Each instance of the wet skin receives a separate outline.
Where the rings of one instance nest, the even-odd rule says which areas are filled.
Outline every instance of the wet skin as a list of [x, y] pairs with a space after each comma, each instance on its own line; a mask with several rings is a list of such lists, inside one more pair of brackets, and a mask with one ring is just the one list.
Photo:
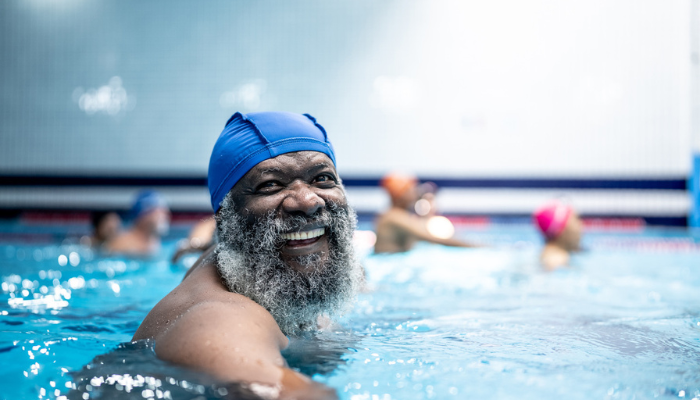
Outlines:
[[[261, 162], [248, 172], [236, 185], [232, 190], [232, 196], [238, 212], [251, 223], [273, 211], [278, 219], [298, 215], [308, 217], [320, 211], [330, 202], [343, 206], [347, 204], [345, 193], [332, 161], [325, 154], [309, 151], [283, 154], [283, 155]], [[285, 263], [295, 269], [302, 269], [293, 258], [318, 252], [327, 256], [329, 248], [328, 235], [324, 234], [316, 238], [300, 240], [287, 240], [280, 250], [281, 256]], [[316, 224], [310, 224], [300, 230], [305, 232], [324, 227]]]
[[[236, 293], [229, 292], [223, 284], [212, 248], [205, 253], [188, 272], [182, 283], [156, 305], [147, 316], [135, 334], [133, 340], [152, 338], [156, 341], [156, 356], [172, 363], [206, 372], [223, 381], [257, 383], [280, 390], [279, 399], [336, 399], [335, 391], [313, 381], [287, 367], [281, 352], [288, 345], [288, 341], [268, 311], [248, 298]], [[297, 215], [311, 216], [332, 202], [342, 205], [346, 204], [345, 194], [331, 160], [322, 153], [306, 151], [286, 154], [260, 163], [246, 174], [232, 190], [236, 210], [251, 221], [272, 211], [278, 217]], [[327, 234], [313, 239], [288, 241], [280, 248], [284, 259], [289, 259], [291, 268], [300, 268], [292, 260], [295, 256], [322, 252], [327, 254], [329, 246]], [[311, 224], [302, 230], [317, 228]]]
[[554, 270], [569, 265], [570, 257], [570, 253], [580, 250], [580, 244], [583, 228], [583, 223], [577, 213], [573, 212], [569, 218], [562, 232], [555, 238], [547, 241], [541, 253], [540, 258], [542, 264], [546, 270]]
[[[108, 252], [138, 257], [151, 256], [158, 252], [161, 245], [160, 238], [167, 230], [170, 220], [170, 211], [166, 208], [157, 208], [138, 217], [131, 228], [127, 231], [115, 237], [106, 244], [105, 248]], [[165, 232], [161, 229], [162, 225], [166, 227]]]

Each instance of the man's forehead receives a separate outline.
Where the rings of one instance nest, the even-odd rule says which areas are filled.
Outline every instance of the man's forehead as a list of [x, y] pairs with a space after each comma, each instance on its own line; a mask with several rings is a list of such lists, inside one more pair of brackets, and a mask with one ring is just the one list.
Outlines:
[[254, 174], [258, 174], [266, 172], [280, 172], [297, 170], [307, 170], [309, 167], [324, 164], [334, 169], [333, 161], [328, 156], [323, 153], [312, 151], [302, 151], [300, 152], [286, 153], [270, 159], [264, 160], [251, 169]]
[[271, 173], [290, 174], [306, 172], [315, 167], [326, 167], [335, 171], [334, 165], [331, 159], [323, 153], [312, 151], [301, 151], [299, 152], [285, 153], [270, 159], [265, 160], [259, 163], [245, 174], [244, 177], [233, 188], [240, 187], [240, 184], [248, 185], [261, 179], [263, 175]]

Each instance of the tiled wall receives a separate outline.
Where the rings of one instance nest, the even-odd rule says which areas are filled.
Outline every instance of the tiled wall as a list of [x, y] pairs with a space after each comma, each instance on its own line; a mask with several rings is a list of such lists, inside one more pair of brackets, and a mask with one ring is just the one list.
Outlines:
[[[192, 1], [81, 0], [13, 0], [0, 2], [0, 174], [206, 176], [210, 150], [225, 121], [233, 112], [275, 109], [311, 113], [326, 127], [336, 148], [340, 172], [346, 176], [378, 176], [392, 169], [410, 170], [424, 176], [464, 178], [476, 177], [677, 178], [691, 175], [692, 143], [698, 140], [698, 50], [697, 0], [595, 0], [562, 2], [553, 0], [439, 1], [405, 0]], [[668, 202], [675, 213], [688, 211], [689, 203]], [[4, 187], [2, 196], [15, 199], [20, 192]], [[619, 196], [607, 203], [610, 210], [626, 200]]]
[[3, 172], [20, 171], [137, 174], [205, 174], [211, 147], [227, 118], [236, 110], [279, 109], [312, 113], [327, 127], [339, 153], [340, 169], [346, 174], [379, 174], [396, 167], [430, 175], [481, 176], [677, 176], [690, 173], [690, 117], [689, 113], [690, 39], [689, 0], [553, 1], [321, 1], [148, 1], [1, 1], [0, 6], [0, 135], [0, 167]]

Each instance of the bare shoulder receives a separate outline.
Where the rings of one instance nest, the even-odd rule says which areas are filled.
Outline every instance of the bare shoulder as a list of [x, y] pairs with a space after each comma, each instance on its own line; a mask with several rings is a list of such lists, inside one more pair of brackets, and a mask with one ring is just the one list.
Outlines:
[[135, 241], [131, 232], [127, 231], [123, 232], [105, 244], [105, 248], [110, 251], [115, 252], [119, 252], [130, 249], [134, 246]]
[[[275, 369], [286, 365], [280, 352], [287, 344], [287, 340], [273, 321], [269, 321], [265, 311], [261, 313], [254, 307], [246, 307], [245, 302], [226, 302], [212, 301], [198, 304], [186, 312], [168, 329], [161, 333], [156, 341], [155, 351], [159, 358], [178, 364], [204, 370], [224, 380], [260, 381], [260, 376], [271, 376], [270, 384], [278, 382], [280, 377]], [[266, 370], [270, 371], [254, 371], [250, 368]]]
[[[207, 320], [206, 327], [211, 331], [230, 328], [228, 323], [234, 320], [241, 324], [259, 326], [274, 333], [280, 337], [286, 339], [268, 311], [253, 301], [241, 295], [229, 292], [223, 284], [216, 268], [215, 258], [211, 254], [206, 257], [202, 257], [185, 279], [153, 308], [146, 317], [134, 336], [132, 340], [137, 340], [150, 338], [158, 340], [165, 334], [176, 327], [180, 330], [196, 325]], [[209, 319], [212, 314], [218, 315], [218, 317]]]
[[128, 255], [147, 255], [153, 252], [154, 249], [150, 243], [139, 238], [131, 231], [126, 231], [121, 234], [106, 244], [105, 249], [107, 252]]
[[545, 269], [550, 271], [565, 267], [567, 267], [569, 263], [570, 256], [568, 252], [562, 249], [555, 246], [546, 245], [541, 254], [540, 259], [541, 263]]
[[201, 258], [190, 274], [170, 293], [153, 308], [134, 335], [134, 340], [151, 338], [156, 340], [156, 354], [161, 359], [207, 372], [220, 379], [227, 381], [254, 381], [263, 383], [278, 384], [282, 378], [282, 369], [286, 365], [280, 351], [287, 346], [288, 341], [269, 312], [253, 301], [241, 295], [229, 292], [222, 283], [216, 267], [215, 257], [208, 255]]
[[407, 211], [403, 209], [397, 208], [392, 208], [385, 214], [384, 219], [385, 223], [394, 227], [402, 228], [407, 225], [421, 224], [421, 220], [414, 215]]
[[392, 232], [398, 229], [400, 229], [405, 225], [412, 219], [410, 214], [406, 211], [402, 209], [396, 208], [391, 208], [381, 215], [379, 217], [376, 221], [377, 230], [383, 230], [386, 232]]

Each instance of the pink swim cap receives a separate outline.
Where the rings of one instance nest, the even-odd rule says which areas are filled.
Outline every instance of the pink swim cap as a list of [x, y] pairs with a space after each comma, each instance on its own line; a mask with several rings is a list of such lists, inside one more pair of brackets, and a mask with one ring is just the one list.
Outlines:
[[572, 207], [557, 200], [552, 200], [541, 207], [533, 214], [534, 221], [540, 230], [548, 240], [554, 239], [556, 237], [563, 231], [573, 211]]

